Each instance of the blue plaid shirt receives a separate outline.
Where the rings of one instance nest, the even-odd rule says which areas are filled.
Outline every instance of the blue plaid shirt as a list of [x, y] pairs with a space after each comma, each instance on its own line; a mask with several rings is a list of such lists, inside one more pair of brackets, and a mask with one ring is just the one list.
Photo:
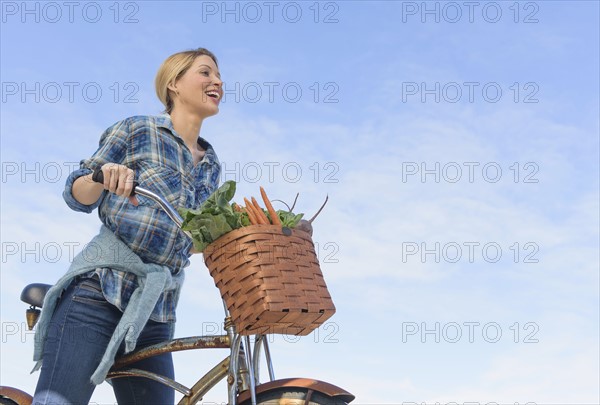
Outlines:
[[[82, 204], [75, 200], [72, 194], [73, 183], [78, 177], [86, 175], [106, 163], [120, 163], [133, 170], [139, 185], [160, 195], [174, 207], [197, 208], [218, 186], [221, 167], [215, 151], [207, 141], [199, 137], [197, 142], [206, 152], [202, 160], [194, 166], [192, 153], [174, 129], [170, 118], [167, 114], [158, 116], [134, 116], [118, 122], [109, 128], [102, 134], [99, 147], [92, 157], [81, 161], [80, 168], [71, 173], [67, 180], [63, 196], [68, 206], [77, 211], [90, 213], [98, 206], [100, 220], [132, 249], [143, 261], [165, 265], [170, 268], [177, 285], [181, 286], [184, 276], [184, 269], [189, 263], [192, 242], [154, 201], [138, 195], [139, 206], [134, 206], [127, 198], [105, 191], [96, 203], [89, 205]], [[123, 311], [137, 285], [137, 279], [135, 275], [100, 267], [95, 272], [99, 275], [105, 299]], [[164, 292], [157, 302], [150, 319], [160, 322], [175, 322], [175, 310], [179, 296], [179, 288]]]

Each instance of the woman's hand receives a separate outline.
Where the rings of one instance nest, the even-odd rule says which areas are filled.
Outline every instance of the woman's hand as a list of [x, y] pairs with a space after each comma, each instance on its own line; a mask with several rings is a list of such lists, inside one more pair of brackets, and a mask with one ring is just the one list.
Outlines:
[[137, 206], [139, 204], [135, 195], [131, 196], [134, 185], [135, 174], [133, 170], [123, 165], [112, 163], [107, 163], [101, 167], [104, 177], [104, 189], [105, 189], [119, 196], [128, 197], [133, 204]]
[[95, 203], [101, 195], [104, 189], [121, 196], [129, 197], [130, 201], [136, 206], [139, 204], [136, 196], [130, 196], [133, 188], [134, 171], [125, 166], [113, 163], [107, 163], [101, 167], [104, 177], [104, 184], [95, 183], [92, 179], [92, 174], [76, 179], [73, 185], [72, 190], [73, 197], [79, 202], [85, 205], [91, 205]]

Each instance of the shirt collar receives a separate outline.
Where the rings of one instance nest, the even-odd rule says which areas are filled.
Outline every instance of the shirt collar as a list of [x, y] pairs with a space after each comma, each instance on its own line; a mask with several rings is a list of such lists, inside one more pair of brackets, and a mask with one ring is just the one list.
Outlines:
[[174, 134], [176, 134], [169, 114], [164, 113], [157, 116], [156, 117], [156, 124], [158, 127], [162, 127], [168, 129]]
[[[215, 151], [211, 144], [203, 138], [199, 136], [197, 142], [205, 151], [205, 154], [203, 158], [199, 163], [206, 162], [210, 164], [218, 163], [218, 159]], [[183, 143], [183, 141], [174, 129], [170, 115], [165, 113], [156, 117], [156, 125], [163, 128], [167, 129], [177, 138], [179, 142]]]

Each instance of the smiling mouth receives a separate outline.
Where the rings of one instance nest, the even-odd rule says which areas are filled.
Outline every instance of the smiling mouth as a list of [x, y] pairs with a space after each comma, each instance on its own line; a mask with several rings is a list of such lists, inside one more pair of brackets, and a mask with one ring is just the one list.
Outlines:
[[208, 96], [214, 99], [218, 99], [217, 100], [220, 98], [220, 94], [216, 91], [209, 91], [205, 93]]

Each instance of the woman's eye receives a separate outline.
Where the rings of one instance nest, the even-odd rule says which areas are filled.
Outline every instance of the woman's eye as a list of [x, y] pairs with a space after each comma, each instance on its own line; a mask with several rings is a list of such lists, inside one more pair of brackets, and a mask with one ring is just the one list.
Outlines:
[[209, 72], [207, 71], [203, 71], [200, 73], [206, 76], [210, 75], [209, 74]]

